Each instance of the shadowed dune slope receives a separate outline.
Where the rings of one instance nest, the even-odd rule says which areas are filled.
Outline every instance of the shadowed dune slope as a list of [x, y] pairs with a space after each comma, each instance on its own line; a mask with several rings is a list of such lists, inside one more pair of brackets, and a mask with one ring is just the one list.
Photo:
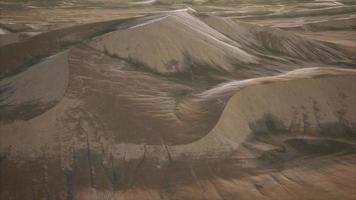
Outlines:
[[335, 63], [343, 61], [355, 64], [355, 60], [350, 57], [355, 54], [355, 50], [350, 51], [340, 46], [333, 44], [305, 38], [288, 31], [284, 31], [277, 28], [264, 27], [243, 22], [234, 21], [230, 19], [226, 19], [210, 16], [202, 17], [202, 19], [205, 23], [232, 39], [239, 42], [243, 46], [261, 54], [279, 57], [289, 57], [305, 61], [313, 61], [327, 63]]
[[157, 20], [131, 27], [127, 29], [123, 30], [114, 31], [97, 38], [91, 45], [103, 52], [140, 64], [145, 65], [152, 70], [161, 73], [191, 72], [191, 65], [197, 64], [206, 65], [218, 71], [225, 71], [230, 72], [234, 70], [234, 65], [243, 64], [257, 64], [259, 59], [242, 50], [236, 42], [228, 38], [205, 24], [197, 18], [186, 12], [179, 11], [170, 13]]
[[[234, 82], [226, 84], [200, 94], [205, 98], [220, 98], [226, 95], [229, 96], [233, 93], [232, 97], [228, 101], [223, 112], [214, 128], [209, 132], [208, 136], [190, 146], [193, 148], [202, 147], [206, 150], [200, 150], [196, 152], [207, 152], [206, 148], [211, 148], [215, 145], [216, 151], [220, 150], [224, 147], [231, 148], [243, 141], [253, 134], [271, 132], [271, 134], [276, 134], [282, 132], [293, 135], [293, 134], [310, 135], [318, 137], [330, 136], [355, 138], [356, 107], [354, 103], [356, 99], [355, 92], [356, 88], [352, 83], [356, 83], [354, 70], [338, 70], [324, 68], [326, 69], [310, 69], [298, 70], [282, 76], [249, 80], [234, 83]], [[204, 140], [209, 138], [212, 143], [208, 145]], [[223, 138], [225, 139], [214, 140], [217, 138]], [[210, 151], [212, 154], [215, 150]]]
[[[1, 151], [5, 153], [2, 170], [4, 180], [10, 183], [2, 189], [5, 196], [29, 195], [29, 191], [21, 189], [33, 181], [33, 176], [40, 176], [35, 171], [24, 171], [25, 167], [9, 168], [14, 159], [22, 157], [22, 164], [32, 161], [34, 167], [42, 165], [35, 160], [45, 152], [45, 158], [51, 170], [50, 177], [58, 180], [56, 185], [45, 187], [54, 195], [66, 195], [66, 178], [76, 182], [76, 189], [70, 189], [80, 199], [87, 199], [83, 195], [88, 195], [89, 183], [93, 184], [99, 193], [103, 192], [107, 195], [121, 194], [130, 199], [137, 198], [141, 189], [160, 193], [161, 184], [169, 184], [176, 189], [192, 184], [196, 181], [223, 181], [240, 180], [241, 173], [254, 173], [283, 166], [284, 173], [292, 173], [290, 164], [312, 161], [299, 161], [300, 156], [321, 159], [320, 154], [329, 156], [339, 152], [352, 152], [355, 147], [355, 129], [356, 75], [355, 70], [324, 68], [298, 70], [284, 75], [239, 81], [223, 84], [179, 102], [174, 108], [182, 115], [179, 120], [169, 117], [174, 115], [170, 107], [171, 102], [178, 101], [173, 97], [167, 97], [163, 90], [156, 92], [153, 82], [163, 87], [168, 82], [153, 80], [144, 74], [126, 73], [121, 77], [119, 72], [103, 79], [96, 71], [73, 68], [69, 70], [73, 74], [69, 81], [68, 88], [64, 98], [57, 105], [40, 115], [31, 119], [2, 123], [0, 127]], [[139, 94], [133, 93], [140, 90], [131, 81], [123, 85], [115, 81], [130, 80], [130, 75], [151, 85]], [[112, 191], [107, 191], [117, 175], [104, 172], [110, 168], [121, 171], [124, 175], [120, 179], [120, 186]], [[188, 199], [196, 194], [193, 190], [166, 194], [173, 197]], [[241, 191], [239, 186], [231, 186], [228, 193], [234, 192], [238, 195], [254, 195], [253, 191]], [[5, 174], [21, 174], [21, 183], [18, 182]], [[187, 88], [171, 85], [165, 89], [177, 91]], [[254, 177], [250, 175], [246, 178], [244, 184], [253, 184]], [[170, 181], [165, 179], [165, 173], [180, 172], [176, 176], [171, 175]], [[288, 149], [282, 155], [274, 153], [282, 146]], [[217, 122], [206, 121], [212, 115], [218, 115]], [[225, 194], [226, 185], [224, 187], [210, 186]], [[130, 127], [131, 122], [145, 123], [151, 122], [144, 127], [139, 124]], [[214, 125], [211, 130], [195, 129], [199, 125], [205, 128]], [[131, 194], [124, 192], [132, 187], [136, 193]], [[40, 196], [44, 188], [39, 186], [36, 190]], [[20, 189], [20, 193], [13, 195], [14, 187]], [[179, 127], [178, 132], [165, 126]], [[210, 112], [215, 107], [223, 113]], [[301, 171], [300, 176], [308, 176], [305, 171]], [[192, 117], [201, 121], [184, 120]], [[162, 96], [149, 97], [149, 93]], [[279, 191], [281, 195], [287, 195], [286, 191]], [[212, 178], [210, 170], [216, 171]], [[265, 197], [273, 199], [272, 193]], [[346, 179], [347, 183], [351, 184], [352, 179]], [[131, 112], [125, 111], [127, 104]], [[351, 194], [350, 188], [343, 188]], [[352, 162], [352, 157], [344, 161]], [[102, 86], [99, 92], [97, 86]], [[119, 127], [113, 127], [114, 122]], [[206, 167], [205, 162], [211, 163]], [[117, 165], [111, 166], [114, 161]], [[328, 177], [317, 176], [324, 179]], [[119, 94], [115, 88], [119, 88]]]
[[262, 18], [288, 18], [299, 17], [314, 16], [333, 15], [349, 13], [354, 13], [356, 10], [356, 6], [354, 5], [348, 5], [346, 6], [338, 6], [322, 8], [310, 9], [299, 10], [286, 12], [279, 12], [266, 15], [252, 16], [248, 16], [243, 18], [255, 19]]
[[67, 88], [68, 80], [68, 55], [66, 51], [62, 53], [46, 58], [42, 62], [35, 65], [22, 73], [0, 80], [0, 90], [1, 94], [0, 103], [0, 107], [1, 111], [0, 120], [8, 121], [12, 121], [16, 119], [29, 119], [40, 114], [56, 104], [62, 99]]
[[149, 20], [152, 17], [148, 16], [148, 17], [124, 19], [112, 20], [110, 21], [98, 22], [75, 26], [47, 32], [42, 34], [36, 35], [20, 42], [8, 44], [0, 47], [0, 57], [1, 61], [0, 78], [16, 74], [24, 70], [34, 64], [40, 62], [40, 60], [51, 55], [53, 55], [86, 41], [94, 37], [116, 29], [124, 28], [128, 24], [142, 23], [141, 21]]
[[337, 45], [305, 38], [277, 28], [270, 28], [208, 16], [201, 16], [197, 13], [190, 11], [176, 11], [157, 15], [92, 23], [52, 31], [31, 37], [19, 42], [10, 44], [0, 47], [0, 57], [2, 61], [1, 70], [1, 77], [15, 74], [38, 62], [46, 57], [80, 44], [84, 42], [110, 56], [119, 58], [136, 65], [142, 69], [166, 75], [173, 74], [183, 74], [187, 77], [197, 74], [197, 78], [201, 74], [219, 82], [234, 79], [241, 79], [274, 74], [304, 67], [298, 66], [305, 62], [313, 62], [333, 64], [338, 63], [343, 63], [347, 66], [354, 66], [354, 58], [355, 50], [348, 49]]
[[[37, 100], [38, 104], [32, 105], [33, 111], [26, 114], [39, 117], [26, 121], [20, 122], [34, 127], [38, 127], [35, 123], [47, 123], [46, 119], [53, 118], [53, 128], [61, 126], [57, 128], [73, 135], [81, 134], [84, 122], [97, 130], [121, 143], [125, 142], [139, 144], [166, 144], [175, 145], [185, 143], [191, 148], [209, 148], [205, 151], [201, 150], [195, 152], [206, 152], [215, 145], [216, 151], [222, 151], [223, 147], [230, 148], [232, 144], [238, 144], [254, 131], [253, 122], [271, 116], [279, 121], [271, 121], [289, 132], [301, 131], [315, 134], [326, 130], [329, 125], [337, 130], [344, 127], [352, 130], [355, 122], [354, 102], [355, 86], [354, 70], [338, 69], [306, 69], [280, 76], [239, 81], [223, 84], [198, 94], [191, 88], [159, 78], [153, 78], [144, 73], [121, 71], [114, 68], [98, 71], [85, 65], [74, 64], [74, 57], [72, 57], [68, 86], [65, 96], [52, 110], [62, 106], [61, 111], [56, 111], [55, 116], [47, 117], [55, 111], [47, 111], [41, 115], [34, 108], [45, 108], [47, 97], [41, 97], [41, 93], [37, 94], [36, 98], [20, 99], [16, 107], [2, 100], [2, 110], [9, 110], [9, 114], [15, 119], [22, 119], [22, 106], [26, 106], [28, 101]], [[3, 127], [7, 127], [3, 132], [14, 132], [19, 122], [14, 121], [5, 123]], [[79, 124], [66, 130], [67, 122], [78, 123], [73, 115], [83, 119]], [[30, 135], [34, 130], [28, 128], [20, 133]], [[54, 99], [61, 94], [60, 86], [54, 95]], [[17, 99], [16, 92], [7, 99]], [[52, 130], [48, 136], [56, 134], [57, 130]], [[5, 112], [1, 119], [9, 118]], [[12, 87], [21, 86], [20, 81]], [[20, 90], [27, 86], [23, 86], [15, 89]], [[144, 81], [146, 85], [137, 84]], [[206, 141], [213, 142], [207, 146]], [[73, 102], [70, 104], [62, 104], [65, 102]], [[257, 131], [261, 128], [257, 123]], [[250, 101], [251, 105], [244, 105]], [[197, 143], [190, 143], [197, 139]]]

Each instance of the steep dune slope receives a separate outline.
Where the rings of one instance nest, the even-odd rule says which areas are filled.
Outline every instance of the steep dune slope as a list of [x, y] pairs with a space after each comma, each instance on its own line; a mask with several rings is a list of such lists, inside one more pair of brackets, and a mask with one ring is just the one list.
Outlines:
[[[284, 76], [231, 83], [222, 86], [205, 92], [201, 95], [205, 97], [221, 97], [234, 91], [239, 91], [230, 98], [217, 124], [209, 134], [225, 138], [227, 143], [223, 144], [216, 144], [216, 148], [220, 150], [225, 146], [230, 143], [237, 145], [247, 137], [253, 133], [264, 133], [268, 132], [272, 134], [282, 132], [290, 134], [297, 134], [317, 136], [355, 137], [354, 129], [356, 117], [355, 112], [355, 94], [356, 87], [348, 84], [355, 83], [355, 71], [344, 71], [350, 76], [332, 77], [326, 77], [335, 74], [343, 74], [343, 71], [321, 69], [317, 70], [304, 70], [291, 73]], [[203, 145], [206, 147], [212, 147], [212, 145]], [[328, 88], [326, 91], [321, 88]], [[193, 145], [196, 147], [201, 145]]]
[[57, 53], [66, 49], [72, 45], [79, 43], [84, 40], [94, 36], [118, 24], [117, 20], [108, 22], [101, 23], [97, 23], [76, 27], [72, 27], [55, 31], [50, 32], [38, 35], [28, 39], [22, 42], [9, 44], [1, 47], [0, 50], [0, 58], [2, 62], [1, 69], [0, 77], [3, 77], [16, 74], [17, 73], [36, 63], [41, 59]]
[[349, 59], [351, 56], [347, 50], [330, 43], [307, 39], [287, 31], [284, 31], [277, 28], [272, 28], [249, 24], [247, 23], [234, 21], [230, 19], [223, 19], [211, 16], [206, 16], [201, 19], [215, 29], [242, 44], [246, 48], [251, 48], [252, 50], [262, 54], [274, 56], [285, 56], [306, 61], [314, 61], [326, 63], [339, 62], [337, 61], [356, 62]]
[[237, 43], [211, 28], [196, 18], [183, 11], [170, 13], [155, 21], [131, 27], [125, 30], [113, 31], [98, 38], [90, 45], [110, 55], [114, 55], [120, 58], [146, 66], [153, 71], [161, 73], [191, 72], [191, 65], [206, 65], [217, 71], [223, 71], [232, 72], [235, 65], [257, 64], [259, 59], [242, 50]]
[[301, 17], [314, 16], [333, 15], [349, 13], [354, 13], [356, 10], [356, 6], [354, 5], [344, 5], [342, 6], [332, 6], [323, 8], [295, 10], [295, 11], [278, 12], [266, 15], [252, 16], [242, 17], [245, 18], [255, 19], [258, 18], [286, 18]]
[[[72, 68], [73, 75], [66, 95], [59, 104], [41, 115], [26, 121], [21, 120], [1, 125], [1, 144], [1, 151], [5, 153], [2, 172], [5, 178], [10, 184], [3, 189], [3, 195], [11, 194], [15, 198], [12, 187], [22, 187], [33, 182], [33, 177], [42, 176], [33, 171], [29, 174], [21, 168], [8, 168], [16, 157], [23, 157], [24, 164], [31, 161], [36, 169], [43, 165], [35, 160], [42, 153], [51, 169], [49, 177], [58, 179], [58, 185], [50, 185], [45, 188], [54, 195], [67, 195], [65, 189], [69, 187], [66, 181], [76, 181], [76, 188], [68, 188], [78, 199], [85, 199], [85, 195], [92, 195], [87, 189], [92, 188], [110, 195], [121, 194], [128, 198], [138, 198], [139, 192], [125, 194], [125, 190], [133, 187], [146, 188], [172, 198], [194, 198], [195, 191], [168, 193], [160, 189], [162, 184], [170, 184], [174, 190], [197, 181], [214, 180], [227, 181], [241, 176], [237, 171], [251, 170], [258, 171], [278, 167], [283, 163], [299, 162], [300, 157], [322, 154], [327, 156], [340, 152], [352, 152], [355, 147], [355, 89], [356, 75], [355, 70], [329, 69], [302, 70], [280, 76], [228, 83], [202, 93], [177, 105], [178, 109], [189, 108], [200, 114], [186, 113], [188, 117], [194, 116], [201, 120], [213, 113], [197, 109], [195, 98], [200, 98], [199, 106], [209, 102], [209, 108], [219, 106], [224, 100], [228, 100], [225, 109], [214, 127], [198, 140], [191, 138], [188, 144], [169, 145], [169, 138], [187, 139], [182, 126], [177, 133], [164, 126], [166, 135], [160, 144], [154, 145], [155, 140], [150, 140], [147, 136], [149, 129], [143, 130], [138, 125], [126, 130], [123, 123], [118, 128], [107, 126], [110, 121], [105, 115], [115, 112], [125, 116], [124, 118], [115, 117], [115, 122], [120, 124], [125, 118], [151, 120], [155, 118], [164, 124], [166, 119], [172, 124], [179, 125], [169, 118], [172, 111], [161, 106], [151, 108], [152, 104], [130, 107], [132, 114], [143, 108], [148, 114], [152, 108], [155, 113], [148, 115], [131, 117], [122, 109], [127, 105], [135, 105], [138, 96], [131, 93], [122, 95], [135, 97], [136, 99], [126, 99], [122, 107], [106, 101], [116, 95], [115, 92], [103, 99], [101, 93], [106, 91], [105, 86], [100, 93], [84, 95], [95, 88], [104, 80], [96, 79], [100, 81], [90, 86], [84, 81], [89, 73], [81, 70], [82, 75], [76, 74], [77, 69]], [[121, 171], [120, 186], [116, 188], [114, 174], [107, 174], [107, 169]], [[229, 193], [236, 191], [236, 195], [249, 196], [251, 192], [239, 190], [237, 186], [230, 186]], [[122, 131], [127, 134], [135, 130], [137, 135], [130, 140], [120, 137]], [[16, 178], [11, 181], [5, 174], [21, 174], [22, 182], [16, 182]], [[209, 161], [211, 169], [217, 174], [212, 178], [208, 169], [203, 165]], [[81, 91], [73, 88], [74, 79], [81, 80], [83, 84], [76, 84]], [[223, 195], [226, 187], [208, 186], [215, 188]], [[165, 171], [171, 175], [170, 180], [165, 180]], [[37, 192], [40, 197], [44, 189], [40, 186]], [[107, 191], [112, 183], [115, 186], [112, 192]], [[264, 156], [278, 156], [272, 159], [265, 160]], [[335, 150], [329, 149], [338, 144], [342, 146]], [[17, 195], [28, 195], [25, 189]], [[354, 158], [349, 156], [345, 162], [351, 162]], [[288, 150], [278, 153], [281, 146]], [[305, 146], [303, 151], [297, 150], [301, 145]], [[147, 95], [146, 100], [142, 99], [141, 104], [147, 104]], [[188, 125], [196, 122], [187, 120]], [[200, 175], [190, 174], [190, 170]], [[110, 78], [118, 80], [116, 75]], [[160, 97], [156, 97], [156, 102], [160, 101]], [[283, 170], [289, 170], [288, 164]], [[120, 86], [122, 92], [126, 87]], [[287, 195], [281, 191], [280, 195]], [[347, 193], [352, 194], [349, 188]], [[201, 122], [204, 126], [209, 125]]]
[[68, 63], [67, 52], [64, 52], [57, 55], [49, 57], [42, 62], [33, 66], [29, 70], [11, 77], [5, 78], [0, 81], [0, 90], [1, 94], [0, 103], [1, 111], [0, 120], [9, 121], [16, 119], [29, 119], [39, 114], [58, 103], [62, 98], [67, 88], [68, 80]]
[[354, 64], [354, 57], [355, 51], [329, 43], [307, 39], [276, 28], [270, 28], [207, 16], [200, 16], [196, 12], [182, 10], [184, 11], [169, 12], [158, 15], [93, 23], [52, 31], [31, 37], [21, 42], [5, 45], [0, 48], [0, 57], [2, 61], [1, 70], [1, 77], [15, 74], [46, 57], [57, 53], [71, 47], [79, 44], [84, 40], [90, 40], [89, 45], [110, 56], [115, 56], [128, 62], [135, 64], [138, 68], [167, 75], [178, 73], [190, 78], [207, 76], [216, 82], [268, 75], [291, 70], [301, 67], [295, 62], [312, 62], [333, 64], [337, 63]]
[[149, 20], [150, 16], [137, 19], [138, 18], [122, 19], [92, 23], [65, 28], [48, 32], [31, 37], [23, 41], [16, 43], [11, 43], [0, 48], [0, 58], [2, 62], [0, 70], [0, 77], [3, 77], [16, 74], [22, 71], [28, 67], [38, 62], [42, 59], [49, 56], [65, 50], [71, 47], [79, 44], [94, 37], [121, 27], [122, 26], [128, 23], [139, 23], [136, 21]]
[[205, 73], [216, 74], [215, 78], [222, 75], [226, 77], [243, 78], [259, 76], [259, 74], [272, 74], [278, 71], [283, 72], [301, 67], [293, 63], [314, 62], [331, 64], [344, 63], [350, 66], [354, 65], [353, 55], [355, 51], [335, 44], [303, 38], [290, 32], [281, 30], [277, 28], [270, 28], [209, 16], [201, 16], [195, 13], [179, 11], [167, 14], [156, 20], [130, 27], [127, 29], [114, 31], [96, 38], [90, 45], [95, 48], [111, 56], [116, 56], [129, 62], [135, 63], [145, 69], [167, 75], [181, 73], [189, 76], [196, 73]]

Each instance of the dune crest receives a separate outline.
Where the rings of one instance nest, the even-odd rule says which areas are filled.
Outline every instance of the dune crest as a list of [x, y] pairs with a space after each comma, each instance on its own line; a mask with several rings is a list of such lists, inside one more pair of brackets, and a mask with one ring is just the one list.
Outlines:
[[[129, 61], [138, 63], [146, 66], [153, 71], [161, 73], [190, 72], [191, 70], [190, 65], [199, 64], [209, 66], [218, 71], [233, 71], [234, 65], [243, 64], [258, 64], [258, 59], [254, 56], [249, 54], [238, 47], [238, 44], [205, 24], [195, 17], [183, 11], [170, 13], [153, 22], [128, 28], [128, 29], [111, 32], [100, 37], [93, 41], [91, 45], [103, 52]], [[236, 63], [229, 63], [231, 59]]]

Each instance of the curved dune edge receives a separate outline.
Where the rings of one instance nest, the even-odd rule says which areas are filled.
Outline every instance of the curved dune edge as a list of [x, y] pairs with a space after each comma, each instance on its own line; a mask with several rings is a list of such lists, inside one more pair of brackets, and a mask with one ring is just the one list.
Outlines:
[[[256, 69], [243, 69], [250, 65], [268, 69], [263, 72], [270, 74], [278, 68], [279, 71], [286, 71], [297, 67], [285, 66], [275, 66], [274, 59], [283, 63], [299, 59], [307, 61], [317, 61], [323, 63], [334, 63], [345, 62], [353, 65], [352, 56], [354, 52], [341, 46], [304, 38], [276, 28], [268, 28], [240, 22], [200, 14], [187, 9], [158, 14], [85, 24], [52, 31], [34, 36], [22, 41], [1, 46], [0, 55], [2, 62], [0, 69], [0, 77], [14, 75], [25, 70], [33, 64], [46, 57], [80, 44], [85, 41], [91, 46], [111, 56], [115, 56], [159, 73], [168, 74], [175, 72], [181, 72], [190, 73], [193, 65], [209, 65], [212, 70], [218, 72], [250, 71], [248, 73], [260, 72]], [[272, 62], [262, 67], [264, 61]], [[278, 55], [283, 57], [277, 59]]]
[[271, 14], [254, 16], [250, 16], [242, 17], [248, 19], [252, 19], [271, 18], [286, 18], [299, 17], [310, 16], [329, 15], [334, 15], [343, 13], [350, 13], [355, 12], [356, 8], [356, 6], [352, 5], [347, 5], [349, 6], [342, 6], [332, 7], [320, 8], [309, 10], [303, 10], [288, 12], [273, 13]]
[[149, 15], [145, 17], [137, 17], [118, 19], [107, 21], [89, 23], [51, 31], [37, 35], [16, 43], [11, 43], [0, 47], [0, 58], [2, 62], [0, 68], [0, 76], [1, 78], [14, 75], [24, 71], [31, 66], [39, 62], [46, 57], [54, 55], [60, 52], [71, 48], [72, 47], [92, 38], [117, 29], [124, 28], [129, 24], [143, 23], [151, 18]]
[[265, 56], [278, 57], [285, 56], [284, 58], [290, 57], [300, 59], [306, 61], [316, 61], [324, 63], [330, 63], [337, 62], [341, 60], [347, 61], [352, 63], [353, 62], [350, 58], [353, 53], [349, 53], [344, 47], [331, 44], [332, 43], [323, 42], [306, 38], [293, 33], [276, 28], [265, 27], [230, 19], [226, 19], [213, 16], [202, 16], [202, 21], [218, 31], [238, 42], [246, 48], [247, 47]]
[[[192, 159], [220, 158], [238, 148], [240, 143], [252, 136], [254, 131], [262, 131], [268, 128], [266, 124], [266, 119], [269, 115], [277, 119], [276, 126], [284, 126], [287, 131], [303, 135], [311, 134], [318, 137], [329, 134], [327, 129], [329, 128], [332, 134], [338, 134], [336, 130], [342, 130], [342, 127], [348, 127], [355, 131], [356, 119], [356, 84], [356, 70], [325, 68], [313, 68], [293, 71], [284, 75], [239, 81], [233, 82], [208, 91], [201, 94], [205, 98], [222, 98], [234, 93], [228, 101], [223, 112], [214, 128], [204, 137], [190, 144], [169, 146], [119, 144], [115, 145], [113, 153], [120, 157], [123, 152], [127, 152], [126, 157], [130, 156], [134, 159], [140, 158], [144, 151], [146, 158], [151, 157], [160, 160], [172, 159], [177, 160], [188, 157]], [[141, 149], [142, 154], [132, 154], [132, 152], [139, 152], [138, 149]], [[339, 112], [345, 112], [343, 116], [339, 116]], [[167, 158], [167, 151], [169, 155]]]
[[209, 26], [196, 17], [185, 11], [170, 12], [160, 18], [121, 30], [112, 31], [94, 39], [89, 45], [107, 54], [118, 57], [125, 60], [143, 65], [150, 70], [160, 73], [165, 74], [180, 72], [189, 72], [192, 70], [190, 65], [195, 64], [207, 65], [211, 66], [215, 70], [232, 72], [237, 64], [259, 64], [258, 58], [241, 49], [237, 43]]
[[32, 66], [27, 70], [21, 73], [0, 80], [0, 89], [1, 93], [0, 104], [0, 109], [1, 113], [0, 118], [1, 121], [11, 121], [17, 119], [30, 119], [44, 112], [55, 105], [60, 102], [66, 91], [69, 81], [68, 50], [55, 55], [51, 56]]
[[[224, 110], [217, 123], [211, 131], [204, 137], [192, 143], [181, 145], [167, 145], [162, 141], [162, 145], [154, 145], [121, 143], [110, 138], [102, 137], [96, 133], [83, 121], [83, 127], [91, 137], [99, 137], [101, 145], [94, 142], [91, 146], [91, 151], [105, 153], [104, 157], [110, 155], [116, 159], [124, 158], [128, 160], [140, 159], [144, 155], [146, 159], [161, 162], [165, 162], [171, 159], [178, 160], [188, 157], [192, 160], [197, 159], [220, 158], [238, 148], [240, 144], [255, 132], [267, 130], [269, 117], [276, 120], [271, 122], [285, 131], [295, 134], [323, 136], [326, 126], [336, 131], [349, 127], [355, 131], [356, 95], [356, 70], [325, 68], [314, 68], [293, 71], [284, 75], [238, 81], [222, 85], [198, 95], [206, 101], [229, 98]], [[57, 137], [69, 137], [70, 132], [66, 133], [66, 128], [61, 126], [62, 121], [58, 124], [57, 118], [69, 108], [73, 108], [81, 102], [64, 98], [61, 102], [43, 114], [29, 121], [17, 121], [11, 124], [1, 126], [1, 133], [13, 132], [15, 126], [18, 133], [31, 131], [32, 136], [15, 134], [0, 137], [8, 140], [16, 150], [12, 152], [12, 156], [28, 154], [35, 157], [40, 154], [43, 144], [38, 141], [46, 141], [48, 148], [46, 155], [58, 155], [57, 145], [61, 145], [66, 148], [65, 144], [57, 144]], [[78, 142], [75, 148], [79, 150], [86, 148], [86, 142]], [[2, 143], [1, 148], [3, 152], [7, 148], [6, 143]], [[189, 106], [189, 102], [185, 102], [183, 106]], [[19, 137], [23, 139], [15, 139]]]
[[[143, 195], [149, 199], [165, 199], [162, 195], [172, 196], [178, 199], [200, 199], [201, 184], [209, 190], [209, 199], [226, 199], [221, 195], [233, 193], [245, 199], [259, 199], [263, 193], [266, 199], [275, 199], [276, 195], [287, 195], [286, 191], [272, 192], [257, 185], [266, 182], [281, 181], [280, 185], [272, 188], [288, 188], [299, 193], [310, 188], [291, 180], [302, 178], [307, 183], [313, 183], [315, 177], [321, 181], [332, 182], [341, 180], [346, 183], [353, 183], [354, 161], [353, 151], [356, 145], [355, 134], [356, 114], [356, 70], [328, 68], [311, 68], [293, 71], [283, 75], [239, 81], [224, 84], [198, 95], [202, 102], [221, 99], [228, 100], [220, 119], [211, 131], [204, 137], [189, 144], [169, 146], [163, 142], [159, 145], [121, 143], [113, 138], [103, 137], [101, 130], [92, 129], [84, 116], [79, 116], [73, 111], [81, 101], [65, 97], [55, 106], [44, 113], [27, 121], [16, 121], [11, 124], [0, 126], [0, 152], [4, 159], [2, 163], [4, 180], [9, 183], [2, 189], [17, 200], [32, 193], [32, 189], [27, 185], [37, 183], [38, 177], [45, 177], [34, 191], [39, 193], [48, 191], [54, 195], [79, 199], [89, 199], [94, 196], [100, 199], [111, 198], [140, 199]], [[314, 156], [307, 152], [298, 156], [308, 156], [308, 160], [295, 159], [292, 151], [283, 153], [287, 160], [276, 160], [276, 166], [268, 165], [260, 158], [261, 154], [273, 155], [276, 146], [261, 142], [254, 136], [265, 133], [287, 146], [311, 147], [303, 143], [320, 143], [322, 148], [329, 144], [340, 148], [335, 154], [327, 152], [326, 156]], [[70, 132], [70, 127], [77, 125], [69, 120], [62, 121], [64, 112], [81, 124], [81, 133]], [[333, 187], [335, 195], [344, 197], [343, 191], [353, 195], [353, 187]], [[270, 167], [278, 170], [278, 163], [286, 164], [281, 172], [271, 173], [263, 173]], [[330, 186], [326, 185], [318, 189], [310, 190], [317, 198]], [[323, 172], [328, 171], [328, 176], [311, 170], [323, 164]], [[246, 144], [258, 149], [252, 150], [244, 151]], [[170, 193], [167, 187], [171, 188], [176, 193]], [[300, 167], [306, 162], [306, 169]], [[189, 106], [188, 100], [182, 105]], [[295, 198], [288, 195], [289, 199], [300, 199]], [[71, 185], [75, 181], [76, 186]]]

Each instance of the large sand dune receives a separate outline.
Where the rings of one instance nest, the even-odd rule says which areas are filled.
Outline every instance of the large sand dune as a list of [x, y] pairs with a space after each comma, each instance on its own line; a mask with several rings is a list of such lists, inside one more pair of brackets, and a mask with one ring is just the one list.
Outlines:
[[[284, 30], [200, 13], [191, 9], [183, 9], [138, 17], [85, 24], [46, 32], [26, 39], [0, 46], [1, 69], [0, 74], [0, 199], [9, 199], [107, 199], [290, 199], [355, 199], [356, 194], [352, 185], [355, 181], [356, 119], [356, 88], [355, 49], [348, 46], [313, 39]], [[316, 29], [328, 27], [323, 23], [308, 23]], [[336, 15], [341, 8], [327, 10]], [[285, 17], [305, 14], [297, 11]], [[277, 14], [269, 14], [273, 19]]]

